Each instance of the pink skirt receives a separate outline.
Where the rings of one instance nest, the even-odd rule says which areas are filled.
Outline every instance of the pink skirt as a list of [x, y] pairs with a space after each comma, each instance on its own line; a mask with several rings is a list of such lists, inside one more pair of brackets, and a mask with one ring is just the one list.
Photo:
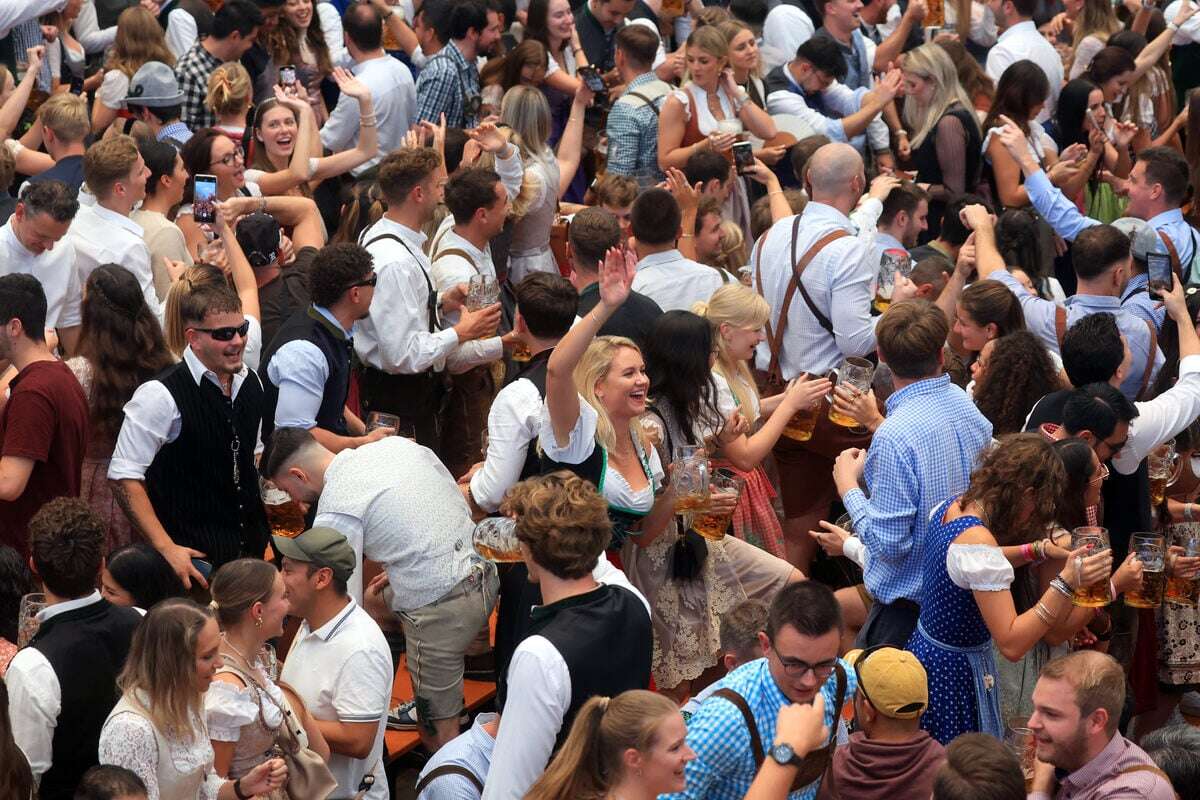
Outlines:
[[108, 535], [105, 552], [106, 556], [118, 549], [132, 543], [136, 538], [127, 517], [115, 499], [107, 475], [111, 458], [98, 459], [87, 457], [83, 461], [80, 496], [104, 522]]
[[786, 560], [783, 530], [774, 506], [776, 492], [761, 465], [746, 473], [725, 460], [713, 460], [712, 466], [729, 470], [747, 481], [732, 518], [732, 532], [735, 537]]

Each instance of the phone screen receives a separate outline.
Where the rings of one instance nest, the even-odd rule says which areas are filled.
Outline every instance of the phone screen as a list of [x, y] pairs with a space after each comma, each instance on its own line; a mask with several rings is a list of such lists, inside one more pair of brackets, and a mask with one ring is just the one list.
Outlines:
[[1172, 273], [1169, 255], [1158, 253], [1147, 253], [1148, 284], [1151, 291], [1169, 291], [1172, 285]]
[[582, 76], [588, 88], [594, 92], [601, 92], [605, 91], [605, 84], [603, 78], [595, 68], [578, 69], [578, 74]]
[[295, 83], [296, 79], [296, 70], [294, 66], [289, 65], [280, 68], [279, 73], [279, 81], [281, 85], [287, 86]]
[[217, 188], [217, 178], [212, 175], [199, 174], [195, 176], [194, 185], [193, 210], [193, 220], [198, 223], [215, 223], [215, 203]]
[[753, 146], [751, 142], [735, 142], [732, 148], [735, 166], [738, 174], [743, 175], [753, 169], [754, 165]]

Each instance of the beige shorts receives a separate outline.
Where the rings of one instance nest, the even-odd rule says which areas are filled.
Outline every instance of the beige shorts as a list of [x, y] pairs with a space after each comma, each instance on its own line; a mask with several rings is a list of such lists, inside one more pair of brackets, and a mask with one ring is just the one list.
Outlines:
[[436, 720], [457, 718], [463, 707], [464, 654], [488, 621], [497, 600], [499, 584], [495, 565], [490, 562], [481, 562], [473, 567], [470, 575], [444, 596], [433, 603], [407, 612], [398, 612], [406, 639], [407, 663], [417, 704], [417, 717], [429, 733], [433, 729], [425, 725]]

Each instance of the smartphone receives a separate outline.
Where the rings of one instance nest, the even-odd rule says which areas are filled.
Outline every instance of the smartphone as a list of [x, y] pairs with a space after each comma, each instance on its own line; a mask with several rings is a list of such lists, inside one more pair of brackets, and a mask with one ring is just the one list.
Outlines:
[[202, 559], [194, 558], [190, 560], [192, 565], [201, 575], [205, 581], [209, 580], [213, 570], [212, 564]]
[[733, 156], [735, 168], [738, 175], [745, 175], [752, 171], [754, 167], [753, 144], [747, 140], [743, 142], [735, 142], [732, 147]]
[[595, 93], [601, 93], [605, 92], [606, 88], [603, 78], [596, 68], [591, 66], [586, 66], [578, 69], [577, 74], [582, 78], [589, 89]]
[[217, 189], [217, 176], [206, 174], [197, 174], [194, 179], [193, 210], [193, 218], [196, 223], [201, 224], [206, 223], [211, 224], [216, 222], [216, 213], [215, 204]]
[[296, 69], [294, 65], [287, 65], [279, 68], [279, 82], [281, 86], [292, 86], [296, 81]]
[[1146, 257], [1148, 270], [1148, 285], [1151, 296], [1155, 299], [1161, 299], [1161, 291], [1170, 291], [1172, 284], [1172, 272], [1169, 254], [1157, 253], [1148, 253]]
[[1093, 129], [1097, 130], [1103, 133], [1105, 137], [1110, 143], [1114, 143], [1114, 138], [1112, 134], [1110, 134], [1108, 127], [1100, 124], [1091, 108], [1087, 108], [1085, 112], [1090, 123]]

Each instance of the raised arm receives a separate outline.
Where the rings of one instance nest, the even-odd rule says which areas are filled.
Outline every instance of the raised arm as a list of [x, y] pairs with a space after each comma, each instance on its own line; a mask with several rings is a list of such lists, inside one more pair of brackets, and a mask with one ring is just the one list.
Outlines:
[[556, 197], [560, 197], [566, 192], [574, 177], [581, 159], [584, 116], [587, 108], [592, 102], [595, 94], [581, 81], [575, 93], [565, 128], [555, 151], [559, 169], [559, 182]]
[[257, 182], [264, 195], [281, 195], [310, 179], [309, 158], [316, 132], [312, 108], [308, 102], [286, 93], [281, 86], [274, 86], [275, 98], [279, 104], [291, 110], [297, 116], [297, 134], [288, 168], [284, 170], [273, 172], [264, 172]]
[[217, 218], [217, 231], [224, 245], [229, 273], [242, 304], [242, 310], [244, 314], [261, 320], [261, 315], [257, 282], [253, 271], [234, 233], [237, 217], [225, 203], [217, 202], [218, 213]]
[[358, 101], [360, 117], [359, 134], [356, 145], [353, 149], [336, 153], [318, 160], [315, 170], [308, 179], [317, 182], [329, 177], [343, 174], [365, 163], [375, 157], [379, 151], [377, 122], [370, 90], [350, 72], [338, 66], [331, 75], [337, 83], [342, 94], [350, 96]]
[[1170, 47], [1177, 30], [1197, 12], [1198, 8], [1187, 0], [1183, 0], [1174, 18], [1164, 30], [1144, 47], [1135, 60], [1135, 70], [1129, 82], [1131, 84], [1135, 82], [1160, 60]]
[[0, 108], [0, 139], [10, 138], [29, 102], [30, 96], [35, 85], [45, 53], [45, 45], [38, 45], [27, 50], [28, 67], [21, 81], [15, 88], [13, 93]]

